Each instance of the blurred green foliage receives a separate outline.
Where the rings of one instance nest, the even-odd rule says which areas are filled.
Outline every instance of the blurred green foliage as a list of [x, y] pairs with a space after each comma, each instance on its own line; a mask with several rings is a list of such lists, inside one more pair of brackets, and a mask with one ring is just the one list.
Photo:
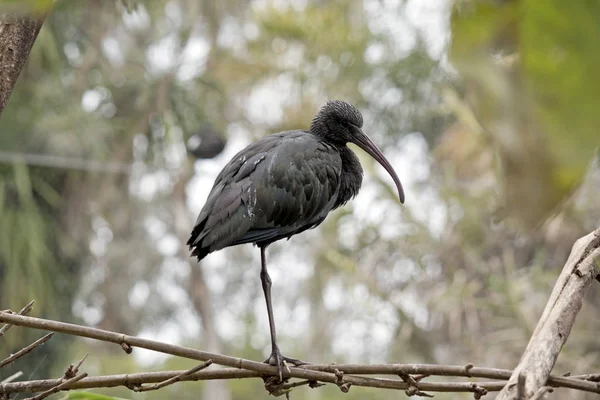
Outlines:
[[529, 227], [534, 227], [545, 221], [570, 194], [574, 192], [584, 179], [598, 148], [598, 136], [596, 129], [600, 118], [595, 111], [600, 105], [598, 93], [600, 81], [593, 75], [600, 65], [600, 58], [593, 49], [600, 33], [597, 21], [600, 16], [600, 8], [596, 3], [580, 2], [566, 4], [557, 1], [543, 2], [523, 0], [498, 2], [484, 1], [461, 2], [455, 7], [452, 18], [453, 39], [450, 53], [454, 64], [466, 79], [466, 90], [471, 93], [470, 101], [487, 134], [496, 146], [502, 170], [504, 190], [507, 204], [517, 217]]

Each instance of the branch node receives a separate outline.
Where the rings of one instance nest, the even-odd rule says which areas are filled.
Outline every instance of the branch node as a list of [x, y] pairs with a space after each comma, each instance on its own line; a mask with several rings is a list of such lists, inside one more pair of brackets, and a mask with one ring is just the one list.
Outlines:
[[289, 378], [287, 378], [283, 381], [279, 381], [279, 376], [275, 375], [276, 376], [271, 376], [264, 378], [264, 384], [265, 388], [269, 393], [271, 395], [278, 397], [284, 395], [288, 398], [288, 394], [293, 388], [285, 384]]
[[82, 358], [76, 365], [70, 364], [66, 371], [65, 370], [64, 379], [70, 379], [74, 377], [78, 374], [79, 370], [79, 369], [87, 357], [88, 357], [89, 353], [86, 353]]
[[335, 368], [334, 371], [334, 375], [335, 375], [337, 379], [336, 384], [340, 384], [343, 383], [343, 379], [344, 373], [339, 370], [340, 369]]
[[138, 392], [141, 390], [139, 390], [142, 386], [141, 384], [133, 383], [124, 383], [124, 386], [128, 388], [130, 390], [134, 392]]
[[125, 338], [125, 335], [122, 335], [122, 338], [120, 344], [121, 348], [126, 352], [124, 353], [131, 354], [133, 350], [133, 348], [126, 342]]
[[474, 399], [477, 400], [481, 399], [481, 397], [485, 396], [488, 392], [488, 390], [484, 388], [479, 386], [475, 383], [472, 383], [470, 389], [474, 394]]
[[340, 389], [343, 393], [347, 393], [349, 391], [351, 384], [347, 382], [344, 381], [344, 372], [336, 368], [334, 368], [333, 372], [336, 377], [336, 384]]
[[348, 393], [350, 389], [351, 385], [352, 384], [348, 382], [338, 385], [338, 386], [343, 393]]
[[[32, 309], [35, 302], [35, 300], [32, 300], [20, 310], [17, 314], [18, 315], [25, 315], [29, 313]], [[14, 325], [10, 324], [6, 324], [1, 328], [0, 329], [0, 337], [1, 337]], [[3, 311], [1, 311], [10, 314], [14, 314], [13, 310], [8, 309]]]
[[433, 397], [433, 395], [427, 393], [420, 390], [419, 383], [414, 377], [407, 373], [403, 371], [399, 370], [398, 374], [401, 379], [408, 384], [408, 388], [405, 390], [405, 394], [409, 397], [414, 396], [429, 397]]
[[311, 380], [307, 382], [309, 387], [314, 389], [315, 388], [321, 387], [326, 385], [315, 380]]
[[472, 363], [469, 363], [464, 366], [464, 368], [466, 377], [471, 377], [470, 370], [475, 367], [474, 366]]

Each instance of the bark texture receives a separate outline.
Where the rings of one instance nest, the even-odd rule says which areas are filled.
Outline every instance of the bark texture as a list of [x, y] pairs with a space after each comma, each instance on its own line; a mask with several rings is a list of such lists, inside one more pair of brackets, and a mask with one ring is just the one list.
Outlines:
[[498, 395], [495, 400], [521, 400], [533, 398], [537, 393], [544, 391], [557, 358], [569, 335], [577, 314], [581, 308], [586, 291], [599, 274], [600, 260], [600, 228], [576, 242], [556, 284], [549, 300], [519, 364], [515, 369], [508, 383]]
[[20, 73], [27, 59], [31, 49], [36, 39], [44, 20], [43, 16], [36, 17], [9, 15], [0, 15], [0, 116], [6, 106], [11, 93], [16, 83]]

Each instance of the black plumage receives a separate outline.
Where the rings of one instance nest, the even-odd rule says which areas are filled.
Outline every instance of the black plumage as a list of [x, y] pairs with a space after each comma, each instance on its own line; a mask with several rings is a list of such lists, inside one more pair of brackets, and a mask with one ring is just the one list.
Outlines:
[[266, 268], [265, 249], [270, 243], [318, 226], [332, 210], [343, 205], [357, 194], [361, 186], [363, 172], [357, 156], [345, 145], [349, 142], [355, 143], [376, 159], [391, 174], [398, 189], [400, 200], [404, 202], [404, 193], [400, 182], [392, 167], [379, 150], [362, 131], [363, 119], [361, 113], [353, 106], [343, 101], [329, 101], [318, 113], [312, 121], [309, 131], [295, 130], [270, 135], [250, 145], [234, 156], [217, 177], [206, 202], [197, 219], [188, 243], [193, 255], [200, 260], [210, 253], [225, 247], [247, 243], [254, 243], [261, 248], [261, 277], [269, 315], [273, 351], [267, 362], [278, 366], [281, 379], [282, 373], [281, 365], [285, 360], [296, 364], [300, 361], [281, 356], [277, 348], [270, 296], [270, 279]]

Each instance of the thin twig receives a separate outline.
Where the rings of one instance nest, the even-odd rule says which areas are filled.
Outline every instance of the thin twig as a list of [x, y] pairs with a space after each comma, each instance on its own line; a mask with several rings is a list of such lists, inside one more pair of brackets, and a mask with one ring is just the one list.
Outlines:
[[65, 389], [70, 385], [81, 380], [86, 377], [87, 377], [88, 373], [83, 373], [65, 381], [61, 380], [63, 382], [38, 395], [30, 398], [29, 400], [41, 400], [53, 394]]
[[214, 362], [211, 360], [209, 360], [183, 373], [170, 378], [158, 383], [151, 386], [133, 386], [135, 392], [140, 392], [156, 390], [180, 381], [184, 378], [194, 373], [202, 370], [210, 366]]
[[571, 378], [573, 378], [590, 381], [596, 382], [600, 382], [600, 373], [595, 373], [597, 374], [586, 374], [571, 376]]
[[529, 399], [532, 400], [540, 400], [544, 397], [546, 393], [550, 393], [553, 392], [553, 388], [549, 386], [543, 386]]
[[[20, 310], [17, 314], [20, 315], [25, 315], [29, 313], [32, 309], [35, 302], [35, 300], [32, 300]], [[12, 324], [7, 324], [0, 328], [0, 337], [2, 337], [12, 326]], [[5, 311], [2, 311], [8, 313], [13, 313], [9, 310]]]
[[79, 369], [87, 357], [88, 357], [89, 353], [86, 353], [82, 358], [77, 364], [75, 367], [72, 363], [65, 372], [64, 377], [65, 379], [69, 379], [77, 375], [79, 371]]
[[[86, 389], [102, 387], [116, 387], [121, 386], [130, 387], [144, 384], [161, 382], [184, 373], [188, 371], [174, 371], [147, 372], [88, 377], [70, 386], [69, 389]], [[187, 376], [181, 381], [213, 380], [230, 379], [260, 378], [260, 373], [234, 368], [201, 371]], [[37, 392], [42, 391], [55, 386], [63, 380], [59, 379], [46, 379], [44, 380], [36, 380], [17, 382], [4, 385], [0, 384], [0, 393]]]
[[19, 371], [1, 381], [0, 380], [0, 384], [10, 383], [11, 382], [23, 375], [23, 371]]
[[49, 340], [55, 333], [51, 332], [22, 349], [1, 361], [0, 362], [0, 368], [1, 368], [13, 362], [17, 359], [26, 354], [30, 352], [37, 347], [40, 346]]

